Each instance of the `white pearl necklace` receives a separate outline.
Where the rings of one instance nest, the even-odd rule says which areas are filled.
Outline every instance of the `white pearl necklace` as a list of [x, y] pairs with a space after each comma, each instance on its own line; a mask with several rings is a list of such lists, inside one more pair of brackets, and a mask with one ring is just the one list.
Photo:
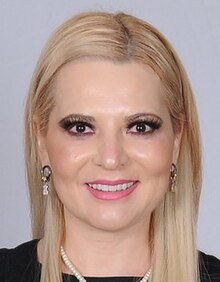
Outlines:
[[[67, 254], [66, 254], [64, 249], [62, 245], [60, 248], [60, 252], [62, 259], [65, 264], [76, 278], [81, 282], [88, 282], [85, 279], [74, 266], [67, 256]], [[151, 274], [151, 269], [149, 269], [144, 276], [140, 281], [141, 282], [147, 282]]]

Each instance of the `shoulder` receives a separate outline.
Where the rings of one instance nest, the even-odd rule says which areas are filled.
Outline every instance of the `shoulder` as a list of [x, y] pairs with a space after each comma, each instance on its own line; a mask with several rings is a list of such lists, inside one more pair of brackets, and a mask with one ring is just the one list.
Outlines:
[[27, 242], [20, 245], [15, 248], [11, 249], [0, 249], [0, 281], [36, 281], [38, 280], [31, 280], [31, 276], [34, 272], [36, 278], [36, 272], [39, 273], [40, 264], [37, 261], [37, 246], [38, 240], [33, 240], [28, 242]]
[[220, 281], [220, 260], [217, 258], [211, 255], [208, 255], [202, 252], [199, 252], [199, 266], [201, 278], [201, 281], [207, 282], [212, 281]]

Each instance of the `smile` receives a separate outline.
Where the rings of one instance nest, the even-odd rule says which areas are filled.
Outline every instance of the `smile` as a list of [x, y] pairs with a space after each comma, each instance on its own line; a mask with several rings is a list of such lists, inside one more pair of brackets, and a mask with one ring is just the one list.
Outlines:
[[97, 190], [106, 192], [110, 192], [123, 191], [131, 187], [136, 181], [132, 181], [130, 182], [119, 184], [114, 185], [102, 184], [99, 183], [95, 184], [96, 183], [92, 184], [88, 183], [89, 187], [94, 189]]
[[138, 186], [140, 182], [136, 180], [120, 179], [112, 181], [113, 180], [107, 180], [102, 179], [93, 181], [86, 183], [88, 191], [97, 199], [102, 200], [118, 200], [126, 197], [130, 195]]

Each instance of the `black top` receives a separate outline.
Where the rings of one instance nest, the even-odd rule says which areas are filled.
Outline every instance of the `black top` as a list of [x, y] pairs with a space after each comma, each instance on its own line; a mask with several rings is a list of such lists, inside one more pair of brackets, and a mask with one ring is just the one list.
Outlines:
[[[40, 278], [41, 266], [37, 259], [37, 244], [38, 240], [32, 240], [17, 247], [13, 249], [0, 249], [0, 282], [39, 282]], [[207, 255], [201, 252], [199, 254], [200, 273], [202, 282], [220, 282], [220, 260], [212, 256]], [[140, 277], [107, 277], [103, 278], [85, 277], [88, 282], [132, 282], [140, 280]], [[63, 274], [63, 282], [79, 282], [73, 275]]]

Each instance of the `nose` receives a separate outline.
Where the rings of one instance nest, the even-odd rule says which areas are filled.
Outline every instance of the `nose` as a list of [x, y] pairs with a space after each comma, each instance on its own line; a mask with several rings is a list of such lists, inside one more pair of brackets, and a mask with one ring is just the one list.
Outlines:
[[128, 154], [125, 147], [125, 142], [123, 142], [123, 138], [122, 136], [118, 136], [115, 134], [108, 135], [110, 134], [103, 136], [99, 140], [96, 151], [93, 156], [93, 162], [94, 164], [103, 168], [106, 170], [113, 170], [118, 169], [127, 164], [129, 159]]

